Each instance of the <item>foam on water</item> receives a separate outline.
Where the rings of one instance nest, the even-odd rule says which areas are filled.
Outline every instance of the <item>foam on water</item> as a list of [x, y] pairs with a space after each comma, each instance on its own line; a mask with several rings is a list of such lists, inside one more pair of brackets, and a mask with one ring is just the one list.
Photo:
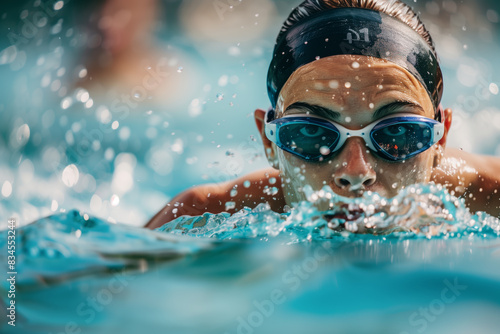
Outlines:
[[[97, 218], [93, 218], [84, 213], [73, 210], [41, 219], [33, 223], [16, 229], [16, 246], [15, 250], [17, 271], [21, 273], [17, 280], [17, 284], [32, 284], [37, 282], [58, 281], [63, 281], [71, 277], [109, 271], [110, 269], [141, 268], [144, 264], [144, 259], [163, 262], [177, 259], [186, 255], [212, 249], [218, 244], [213, 241], [195, 240], [189, 237], [180, 237], [122, 224], [111, 223]], [[7, 249], [7, 231], [1, 231], [0, 236], [0, 249]]]
[[[16, 300], [21, 328], [27, 333], [60, 332], [70, 323], [94, 333], [108, 333], [111, 328], [120, 328], [121, 332], [239, 333], [240, 319], [253, 319], [256, 301], [267, 300], [270, 291], [282, 291], [287, 301], [283, 306], [276, 304], [273, 316], [265, 319], [264, 334], [285, 330], [289, 333], [320, 332], [326, 328], [345, 328], [354, 333], [386, 333], [404, 330], [415, 331], [409, 320], [415, 311], [433, 301], [451, 281], [466, 289], [458, 302], [448, 307], [442, 320], [453, 333], [463, 326], [455, 319], [467, 319], [460, 311], [466, 309], [468, 318], [488, 313], [497, 314], [499, 273], [497, 269], [499, 220], [482, 213], [472, 215], [457, 198], [450, 196], [441, 186], [411, 186], [391, 200], [369, 192], [361, 198], [351, 199], [339, 197], [326, 189], [316, 192], [306, 189], [309, 201], [300, 203], [282, 214], [271, 211], [268, 205], [262, 204], [254, 209], [245, 209], [231, 216], [227, 213], [202, 215], [197, 217], [181, 217], [154, 230], [107, 222], [78, 211], [62, 212], [16, 229], [16, 285], [20, 292]], [[346, 209], [355, 212], [361, 210], [365, 213], [350, 222], [326, 217]], [[376, 316], [366, 318], [370, 331], [351, 319], [365, 317], [368, 312]], [[4, 230], [0, 235], [0, 249], [6, 249], [7, 234]], [[498, 328], [497, 320], [484, 326], [494, 333]], [[91, 311], [90, 301], [99, 301], [99, 311]], [[470, 300], [486, 300], [481, 309]], [[428, 333], [443, 333], [442, 327], [437, 326]], [[7, 292], [9, 282], [5, 281], [0, 288]]]
[[[308, 200], [297, 204], [285, 213], [277, 213], [271, 210], [268, 204], [260, 204], [254, 209], [246, 208], [232, 215], [226, 212], [216, 214], [206, 213], [197, 217], [183, 216], [165, 224], [154, 231], [105, 221], [77, 211], [57, 214], [17, 229], [22, 247], [17, 249], [17, 255], [24, 259], [20, 262], [34, 272], [46, 272], [46, 264], [42, 262], [25, 262], [30, 259], [78, 259], [78, 261], [60, 262], [57, 266], [76, 269], [84, 266], [117, 263], [137, 256], [171, 258], [195, 253], [213, 246], [217, 240], [242, 239], [276, 240], [284, 244], [290, 244], [329, 239], [344, 240], [354, 240], [368, 237], [405, 239], [412, 238], [497, 238], [500, 234], [500, 219], [481, 212], [472, 215], [464, 205], [463, 200], [450, 195], [443, 187], [434, 185], [416, 185], [407, 188], [390, 200], [370, 191], [358, 198], [347, 198], [335, 194], [327, 187], [315, 192], [309, 186], [304, 189]], [[341, 213], [348, 217], [351, 212], [356, 212], [356, 216], [347, 221], [334, 215]], [[0, 246], [4, 247], [7, 239], [4, 231], [0, 240]]]
[[[367, 192], [360, 198], [345, 198], [334, 193], [328, 186], [319, 191], [313, 191], [309, 186], [304, 189], [308, 200], [297, 204], [285, 214], [279, 214], [271, 211], [268, 204], [261, 204], [254, 209], [244, 209], [231, 216], [227, 213], [213, 214], [208, 213], [195, 217], [184, 216], [162, 226], [158, 230], [176, 234], [223, 239], [256, 238], [264, 240], [279, 238], [288, 243], [294, 243], [338, 237], [350, 238], [359, 233], [379, 235], [387, 235], [398, 237], [423, 237], [430, 238], [441, 237], [445, 238], [469, 235], [496, 236], [500, 235], [500, 220], [482, 212], [471, 214], [465, 206], [464, 201], [449, 194], [446, 189], [438, 185], [415, 185], [405, 189], [392, 199], [385, 198], [375, 193]], [[360, 213], [349, 219], [336, 218], [336, 214], [341, 213], [348, 217], [351, 212]]]
[[[169, 261], [211, 250], [242, 244], [236, 240], [250, 240], [273, 241], [283, 245], [330, 240], [340, 243], [371, 240], [375, 242], [396, 241], [411, 239], [463, 239], [469, 241], [499, 238], [500, 230], [500, 220], [484, 213], [471, 214], [460, 199], [452, 196], [442, 187], [433, 185], [417, 185], [407, 188], [394, 198], [388, 199], [369, 191], [359, 198], [347, 198], [336, 195], [326, 187], [316, 193], [309, 188], [304, 189], [308, 200], [296, 205], [285, 213], [274, 213], [267, 204], [262, 204], [253, 209], [245, 208], [232, 216], [228, 213], [213, 214], [207, 213], [197, 217], [184, 216], [153, 230], [108, 222], [77, 211], [65, 212], [42, 219], [17, 229], [17, 243], [16, 250], [18, 270], [24, 274], [17, 281], [21, 284], [30, 284], [50, 280], [63, 281], [69, 277], [124, 268], [146, 269], [148, 262]], [[350, 212], [356, 212], [356, 217], [348, 220], [333, 217], [340, 212], [349, 217]], [[6, 248], [7, 232], [3, 231], [0, 235], [0, 248]]]

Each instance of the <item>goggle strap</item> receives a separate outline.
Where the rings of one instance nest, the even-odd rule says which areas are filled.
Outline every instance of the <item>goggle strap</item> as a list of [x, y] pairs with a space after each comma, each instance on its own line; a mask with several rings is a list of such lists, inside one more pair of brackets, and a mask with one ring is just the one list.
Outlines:
[[439, 104], [437, 111], [436, 110], [435, 120], [441, 123], [442, 122], [444, 121], [444, 109], [442, 105], [443, 104]]
[[265, 118], [265, 122], [268, 123], [274, 120], [275, 116], [275, 111], [273, 107], [271, 106], [266, 113]]

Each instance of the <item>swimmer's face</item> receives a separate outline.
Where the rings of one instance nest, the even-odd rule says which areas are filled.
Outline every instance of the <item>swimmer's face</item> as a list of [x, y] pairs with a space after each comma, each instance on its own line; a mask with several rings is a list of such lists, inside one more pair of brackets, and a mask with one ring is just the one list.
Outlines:
[[[404, 69], [390, 62], [371, 57], [343, 55], [324, 58], [301, 67], [292, 74], [281, 91], [276, 111], [278, 118], [295, 113], [307, 113], [329, 119], [349, 129], [357, 130], [385, 116], [397, 113], [410, 113], [434, 119], [433, 105], [425, 89], [419, 81]], [[310, 162], [280, 149], [263, 136], [263, 140], [268, 158], [280, 172], [282, 177], [285, 197], [287, 204], [306, 199], [301, 189], [306, 185], [310, 185], [316, 191], [327, 185], [337, 194], [348, 197], [361, 196], [364, 191], [374, 191], [386, 197], [392, 197], [405, 187], [412, 184], [430, 182], [433, 169], [439, 160], [446, 140], [446, 133], [441, 141], [426, 151], [405, 161], [394, 162], [385, 159], [369, 149], [363, 139], [358, 137], [348, 138], [341, 149], [320, 162]], [[321, 107], [332, 112], [318, 113], [317, 108], [308, 109], [304, 104]], [[300, 102], [302, 106], [299, 110], [293, 105]]]

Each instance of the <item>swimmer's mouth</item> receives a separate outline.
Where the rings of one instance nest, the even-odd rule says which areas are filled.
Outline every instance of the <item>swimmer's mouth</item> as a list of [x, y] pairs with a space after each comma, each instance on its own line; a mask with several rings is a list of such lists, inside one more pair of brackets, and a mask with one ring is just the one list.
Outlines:
[[359, 218], [364, 217], [365, 213], [363, 210], [358, 207], [352, 207], [345, 205], [344, 205], [335, 211], [324, 214], [324, 218], [328, 221], [337, 220], [341, 220], [345, 222], [349, 222], [358, 220]]

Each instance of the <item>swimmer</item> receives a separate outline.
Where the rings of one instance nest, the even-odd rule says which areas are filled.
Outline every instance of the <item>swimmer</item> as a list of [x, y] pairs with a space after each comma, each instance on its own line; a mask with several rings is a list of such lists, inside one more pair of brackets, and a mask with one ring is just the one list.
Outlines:
[[[293, 10], [280, 31], [268, 72], [267, 85], [272, 107], [268, 110], [256, 109], [255, 120], [262, 139], [266, 156], [272, 168], [255, 172], [230, 182], [195, 187], [180, 194], [153, 217], [146, 227], [155, 228], [183, 215], [195, 216], [204, 213], [236, 212], [246, 207], [252, 208], [261, 203], [268, 203], [273, 211], [283, 212], [286, 207], [307, 199], [302, 188], [308, 184], [316, 191], [328, 185], [334, 193], [347, 197], [358, 197], [368, 190], [390, 198], [409, 185], [431, 183], [442, 184], [453, 195], [463, 197], [471, 211], [484, 211], [494, 216], [500, 216], [500, 158], [475, 155], [455, 149], [446, 148], [447, 137], [452, 123], [452, 110], [443, 108], [440, 103], [443, 90], [443, 80], [432, 38], [414, 11], [401, 1], [377, 0], [307, 0]], [[235, 202], [234, 209], [226, 210], [225, 202]]]

